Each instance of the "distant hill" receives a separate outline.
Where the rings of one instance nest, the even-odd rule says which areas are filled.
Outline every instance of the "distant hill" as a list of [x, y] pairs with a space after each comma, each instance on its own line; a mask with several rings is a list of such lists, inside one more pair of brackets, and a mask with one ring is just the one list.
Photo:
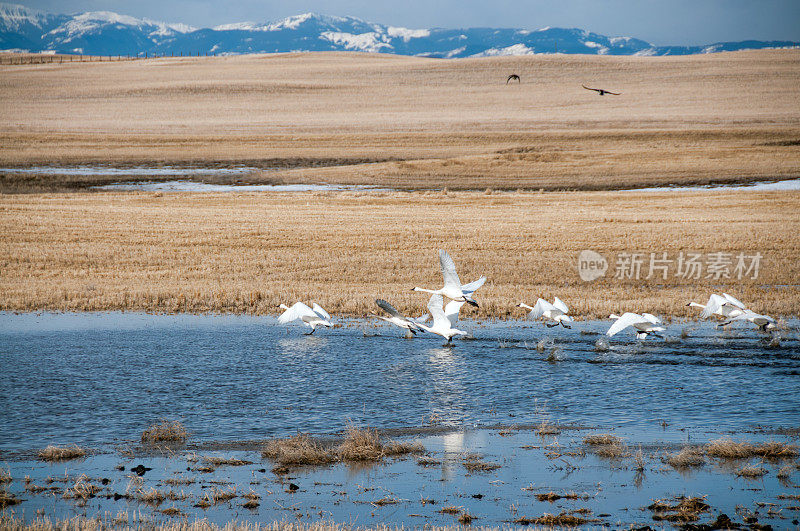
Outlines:
[[196, 28], [183, 24], [170, 24], [104, 11], [88, 12], [70, 15], [48, 13], [13, 4], [0, 3], [0, 50], [11, 50], [100, 55], [191, 54], [235, 54], [307, 51], [359, 51], [445, 58], [552, 53], [614, 55], [681, 55], [752, 49], [800, 47], [800, 42], [782, 41], [750, 41], [715, 43], [703, 46], [655, 46], [643, 40], [629, 37], [609, 37], [579, 29], [543, 28], [535, 30], [494, 28], [444, 29], [410, 29], [367, 22], [353, 17], [340, 17], [308, 13], [269, 23], [237, 23], [208, 28]]

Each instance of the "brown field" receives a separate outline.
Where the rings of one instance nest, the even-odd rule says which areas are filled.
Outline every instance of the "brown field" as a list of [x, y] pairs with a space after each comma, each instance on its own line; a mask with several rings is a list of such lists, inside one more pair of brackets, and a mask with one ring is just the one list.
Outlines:
[[[440, 287], [436, 249], [449, 249], [465, 282], [486, 273], [490, 281], [477, 293], [482, 317], [522, 316], [515, 303], [559, 295], [581, 317], [603, 317], [614, 311], [645, 311], [676, 316], [688, 315], [686, 301], [704, 302], [710, 291], [730, 291], [757, 310], [777, 315], [800, 315], [800, 192], [711, 192], [684, 194], [625, 194], [605, 192], [537, 192], [541, 190], [597, 190], [674, 183], [736, 182], [800, 177], [800, 50], [785, 50], [668, 57], [539, 56], [444, 60], [353, 53], [295, 54], [0, 66], [0, 167], [46, 164], [193, 164], [212, 167], [242, 163], [278, 170], [228, 178], [250, 182], [322, 182], [387, 186], [403, 190], [448, 188], [450, 192], [267, 194], [29, 193], [79, 190], [110, 178], [22, 176], [0, 171], [0, 310], [123, 310], [274, 313], [279, 303], [316, 300], [334, 314], [356, 316], [375, 310], [373, 299], [383, 297], [407, 312], [423, 312], [426, 299], [409, 291], [412, 286]], [[602, 279], [589, 284], [580, 281], [574, 264], [582, 249], [599, 250], [614, 267], [614, 257], [622, 252], [661, 253], [761, 253], [763, 258], [758, 279], [638, 280]], [[581, 84], [619, 90], [624, 95], [600, 97], [581, 88]], [[504, 84], [511, 71], [523, 77], [521, 85]]]
[[[414, 193], [248, 193], [196, 194], [164, 193], [25, 194], [0, 196], [0, 310], [140, 310], [170, 312], [216, 312], [277, 313], [277, 304], [315, 300], [335, 315], [361, 316], [377, 309], [373, 300], [384, 297], [405, 312], [423, 312], [427, 296], [409, 291], [414, 286], [441, 287], [436, 249], [449, 249], [465, 282], [484, 274], [490, 279], [475, 295], [482, 307], [466, 315], [489, 317], [525, 316], [514, 304], [558, 295], [581, 317], [606, 317], [610, 312], [641, 311], [677, 316], [696, 315], [684, 306], [693, 299], [703, 304], [711, 291], [729, 291], [757, 310], [776, 315], [800, 315], [800, 207], [800, 192], [735, 191], [690, 193], [555, 192], [541, 193], [418, 192]], [[671, 258], [681, 251], [763, 254], [759, 279], [666, 279], [616, 280], [608, 276], [590, 283], [581, 282], [576, 270], [577, 254], [585, 248], [604, 253], [613, 269], [617, 252], [669, 253]]]
[[[403, 189], [604, 189], [664, 183], [732, 182], [800, 177], [800, 50], [783, 50], [653, 58], [562, 55], [445, 60], [353, 53], [317, 53], [0, 66], [0, 166], [91, 163], [210, 164], [247, 162], [281, 170], [250, 175], [247, 182], [320, 182], [385, 185]], [[0, 189], [8, 192], [77, 189], [93, 182], [74, 178], [62, 183], [43, 176], [15, 177], [0, 174]], [[581, 88], [581, 83], [621, 91], [623, 96], [600, 96]], [[521, 75], [522, 84], [504, 84], [509, 71]]]

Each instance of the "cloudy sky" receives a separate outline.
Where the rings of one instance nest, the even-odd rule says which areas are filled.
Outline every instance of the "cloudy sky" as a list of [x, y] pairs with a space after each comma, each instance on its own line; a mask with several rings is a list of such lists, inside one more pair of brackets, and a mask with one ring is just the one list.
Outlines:
[[372, 22], [416, 28], [444, 27], [449, 28], [485, 26], [535, 29], [545, 26], [576, 27], [611, 36], [634, 36], [659, 45], [687, 45], [706, 44], [719, 41], [758, 40], [800, 40], [800, 0], [445, 0], [232, 0], [15, 0], [10, 1], [30, 7], [60, 13], [68, 13], [93, 10], [105, 10], [167, 22], [182, 22], [201, 27], [244, 21], [266, 22], [309, 11], [326, 14], [355, 16]]

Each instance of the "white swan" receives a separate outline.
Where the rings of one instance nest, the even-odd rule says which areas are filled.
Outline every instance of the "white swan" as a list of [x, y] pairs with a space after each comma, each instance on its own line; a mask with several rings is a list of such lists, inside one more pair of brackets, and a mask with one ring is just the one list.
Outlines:
[[695, 302], [691, 302], [686, 306], [702, 308], [703, 310], [700, 315], [701, 318], [705, 319], [713, 315], [717, 315], [727, 318], [732, 318], [742, 314], [746, 309], [743, 303], [724, 292], [723, 296], [712, 294], [705, 306]]
[[439, 250], [439, 256], [440, 266], [444, 280], [444, 287], [438, 290], [433, 290], [417, 287], [412, 288], [412, 291], [424, 292], [428, 293], [441, 295], [453, 300], [466, 302], [473, 306], [478, 307], [478, 303], [471, 297], [473, 292], [484, 284], [487, 279], [483, 276], [479, 279], [468, 284], [462, 285], [457, 274], [455, 265], [453, 260], [447, 252], [443, 250]]
[[636, 331], [636, 339], [645, 339], [649, 333], [659, 337], [663, 337], [656, 333], [665, 330], [659, 318], [649, 313], [638, 314], [630, 312], [626, 312], [621, 317], [611, 313], [610, 318], [616, 320], [606, 333], [610, 337], [621, 331], [629, 326], [633, 326]]
[[454, 328], [458, 318], [458, 311], [465, 302], [459, 301], [454, 301], [448, 304], [448, 311], [443, 310], [443, 299], [442, 295], [437, 293], [432, 295], [428, 303], [428, 309], [433, 318], [432, 327], [421, 323], [417, 324], [427, 331], [444, 337], [448, 342], [444, 346], [450, 345], [453, 337], [457, 335], [468, 335], [467, 332], [460, 330]]
[[378, 314], [372, 314], [380, 319], [406, 330], [406, 338], [412, 338], [419, 331], [425, 330], [416, 322], [412, 319], [408, 318], [401, 314], [398, 310], [385, 300], [381, 299], [376, 299], [376, 304], [390, 315], [390, 317], [386, 317]]
[[770, 316], [756, 313], [746, 308], [742, 313], [731, 318], [727, 321], [719, 324], [718, 326], [724, 326], [730, 324], [735, 321], [740, 321], [744, 320], [749, 321], [757, 325], [760, 331], [765, 332], [775, 330], [777, 326], [775, 319]]
[[282, 303], [278, 307], [285, 310], [278, 318], [279, 324], [286, 324], [295, 320], [300, 320], [307, 326], [311, 328], [311, 332], [307, 335], [313, 334], [317, 326], [321, 326], [332, 327], [331, 318], [329, 314], [321, 307], [318, 304], [314, 303], [312, 308], [301, 302], [297, 302], [291, 308]]
[[571, 317], [567, 315], [569, 309], [563, 301], [556, 296], [552, 304], [541, 298], [538, 299], [534, 307], [532, 307], [524, 303], [520, 303], [516, 306], [530, 310], [529, 318], [534, 320], [542, 318], [547, 327], [552, 327], [560, 325], [566, 328], [572, 328], [565, 323], [574, 321]]

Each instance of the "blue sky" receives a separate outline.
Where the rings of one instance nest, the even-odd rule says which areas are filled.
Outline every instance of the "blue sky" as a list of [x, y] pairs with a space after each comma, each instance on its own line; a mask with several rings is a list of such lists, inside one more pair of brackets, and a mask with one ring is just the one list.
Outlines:
[[351, 15], [373, 22], [416, 28], [442, 27], [449, 28], [484, 26], [535, 29], [545, 26], [576, 27], [611, 36], [634, 36], [659, 45], [691, 45], [734, 40], [800, 40], [800, 0], [466, 0], [394, 0], [390, 2], [373, 0], [85, 0], [16, 0], [26, 6], [58, 13], [98, 10], [105, 10], [167, 22], [182, 22], [202, 27], [241, 21], [266, 22], [309, 11], [335, 15]]

